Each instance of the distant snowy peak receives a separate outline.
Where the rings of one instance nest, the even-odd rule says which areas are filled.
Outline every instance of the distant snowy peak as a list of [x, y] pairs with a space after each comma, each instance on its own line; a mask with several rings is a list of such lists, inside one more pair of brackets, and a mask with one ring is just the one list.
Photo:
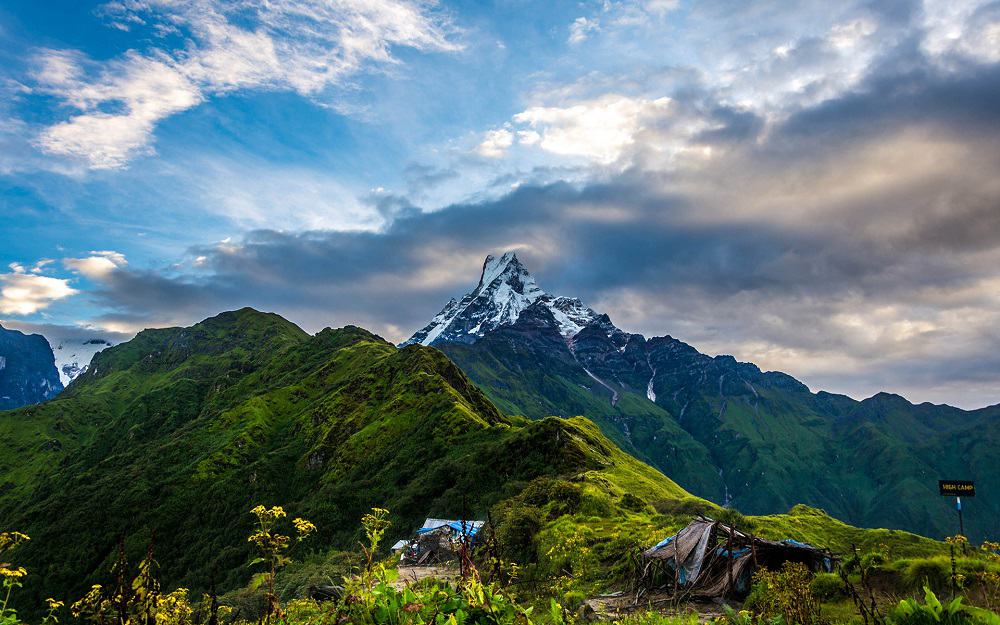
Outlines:
[[521, 263], [514, 252], [508, 252], [499, 257], [487, 255], [477, 288], [459, 300], [453, 299], [423, 328], [400, 346], [415, 344], [429, 345], [439, 342], [474, 342], [485, 334], [501, 326], [513, 324], [527, 307], [539, 300], [551, 310], [563, 336], [570, 337], [598, 318], [598, 314], [575, 298], [555, 297], [539, 288], [534, 278]]
[[63, 386], [67, 386], [77, 377], [86, 371], [94, 355], [115, 343], [103, 338], [53, 338], [52, 343], [56, 366]]

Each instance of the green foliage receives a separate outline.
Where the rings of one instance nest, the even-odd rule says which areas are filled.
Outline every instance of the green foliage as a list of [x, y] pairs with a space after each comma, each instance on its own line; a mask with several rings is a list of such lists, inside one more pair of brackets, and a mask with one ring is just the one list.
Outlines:
[[780, 571], [772, 571], [760, 568], [754, 575], [751, 591], [743, 606], [757, 619], [771, 619], [780, 616], [787, 625], [816, 625], [820, 618], [820, 607], [819, 602], [812, 592], [811, 585], [813, 575], [804, 564], [792, 562], [786, 562]]
[[767, 617], [755, 614], [748, 610], [743, 610], [737, 611], [728, 605], [724, 605], [722, 616], [716, 621], [716, 625], [784, 625], [784, 618], [778, 614]]
[[564, 593], [562, 597], [562, 607], [571, 612], [575, 612], [582, 607], [586, 599], [586, 595], [584, 592], [577, 590], [571, 590]]
[[745, 532], [752, 532], [756, 530], [756, 525], [753, 520], [734, 509], [730, 508], [724, 508], [716, 512], [713, 517], [717, 520], [734, 527]]
[[916, 589], [926, 586], [936, 592], [945, 592], [951, 589], [951, 574], [950, 563], [947, 558], [936, 558], [916, 559], [909, 562], [902, 571], [904, 584], [910, 588]]
[[985, 610], [963, 605], [963, 597], [957, 597], [948, 603], [944, 605], [930, 588], [925, 588], [925, 598], [924, 603], [911, 599], [903, 599], [888, 615], [890, 622], [894, 625], [1000, 625], [1000, 616]]
[[817, 573], [810, 584], [810, 589], [813, 596], [817, 599], [823, 602], [827, 602], [836, 600], [845, 597], [845, 593], [844, 584], [839, 575], [832, 573]]
[[29, 536], [20, 532], [13, 531], [0, 533], [0, 579], [2, 579], [2, 603], [0, 603], [0, 625], [15, 625], [20, 622], [16, 612], [10, 605], [10, 601], [13, 590], [22, 586], [21, 580], [27, 575], [27, 570], [23, 567], [15, 565], [9, 562], [3, 562], [8, 556], [9, 552], [15, 549], [23, 543], [30, 540]]
[[[628, 615], [619, 620], [615, 621], [615, 625], [698, 625], [699, 619], [697, 612], [691, 612], [682, 615], [666, 614], [654, 611], [640, 611]], [[730, 621], [731, 625], [755, 625], [752, 623], [739, 623]]]

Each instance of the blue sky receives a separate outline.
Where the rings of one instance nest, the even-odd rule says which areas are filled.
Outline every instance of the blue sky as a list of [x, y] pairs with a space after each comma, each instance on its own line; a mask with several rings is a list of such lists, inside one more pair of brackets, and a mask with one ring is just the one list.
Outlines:
[[994, 178], [1000, 161], [1000, 4], [980, 1], [827, 2], [630, 0], [595, 2], [422, 2], [411, 0], [121, 0], [109, 2], [9, 2], [0, 8], [0, 318], [3, 325], [60, 337], [88, 333], [124, 338], [144, 327], [191, 323], [222, 310], [247, 304], [281, 313], [309, 330], [355, 322], [398, 341], [422, 326], [449, 298], [473, 287], [484, 254], [515, 248], [548, 291], [581, 297], [628, 330], [681, 337], [709, 353], [726, 353], [795, 375], [811, 386], [862, 396], [887, 388], [909, 398], [974, 407], [1000, 401], [1000, 191]]

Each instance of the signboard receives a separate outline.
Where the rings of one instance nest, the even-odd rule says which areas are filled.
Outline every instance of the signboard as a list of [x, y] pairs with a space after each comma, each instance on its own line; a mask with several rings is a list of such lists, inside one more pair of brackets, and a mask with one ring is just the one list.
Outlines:
[[975, 497], [975, 489], [973, 481], [961, 480], [939, 480], [939, 491], [941, 496]]

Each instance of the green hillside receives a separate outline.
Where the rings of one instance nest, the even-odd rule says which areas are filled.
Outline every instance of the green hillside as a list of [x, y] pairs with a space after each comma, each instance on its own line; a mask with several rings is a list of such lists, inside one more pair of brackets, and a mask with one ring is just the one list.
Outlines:
[[530, 480], [543, 475], [599, 476], [601, 491], [680, 500], [693, 499], [663, 475], [625, 455], [585, 420], [513, 421], [499, 412], [444, 355], [431, 348], [413, 347], [401, 350], [362, 329], [348, 327], [311, 336], [279, 317], [246, 309], [212, 318], [190, 328], [143, 331], [134, 340], [99, 354], [90, 370], [54, 402], [0, 414], [0, 514], [8, 527], [22, 529], [34, 538], [22, 549], [24, 563], [35, 575], [23, 599], [38, 606], [45, 595], [73, 596], [107, 572], [119, 536], [126, 535], [130, 552], [139, 553], [154, 530], [164, 578], [194, 588], [207, 588], [214, 570], [221, 588], [245, 583], [247, 509], [256, 502], [285, 505], [312, 520], [322, 529], [318, 544], [347, 545], [357, 536], [357, 519], [374, 504], [390, 508], [401, 534], [427, 515], [484, 514], [491, 505], [518, 492]]
[[821, 509], [856, 526], [895, 527], [940, 538], [958, 532], [953, 500], [938, 496], [938, 479], [974, 479], [982, 496], [964, 501], [967, 533], [976, 540], [1000, 536], [1000, 499], [989, 494], [1000, 492], [1000, 466], [995, 461], [1000, 442], [1000, 406], [973, 411], [929, 404], [913, 405], [900, 396], [883, 393], [860, 402], [841, 395], [814, 392], [787, 374], [764, 371], [728, 356], [710, 357], [671, 337], [643, 338], [593, 323], [568, 343], [561, 338], [546, 310], [535, 305], [525, 310], [515, 324], [498, 328], [473, 343], [437, 344], [506, 412], [536, 418], [555, 415], [581, 414], [593, 420], [624, 449], [667, 474], [692, 493], [755, 515], [782, 512], [801, 502]]
[[[131, 341], [100, 353], [86, 373], [53, 402], [0, 414], [0, 511], [6, 528], [17, 528], [33, 536], [18, 555], [32, 576], [17, 601], [29, 611], [47, 596], [75, 599], [92, 583], [105, 580], [121, 535], [132, 559], [141, 554], [154, 531], [163, 580], [193, 589], [236, 588], [246, 583], [248, 511], [253, 504], [281, 505], [312, 520], [321, 529], [313, 547], [321, 550], [352, 545], [358, 536], [357, 520], [374, 505], [393, 511], [393, 537], [404, 536], [425, 516], [478, 516], [523, 506], [546, 511], [535, 542], [537, 558], [545, 558], [544, 541], [568, 529], [583, 532], [591, 542], [617, 546], [612, 559], [625, 562], [637, 545], [687, 522], [692, 513], [717, 511], [714, 505], [690, 495], [663, 474], [620, 450], [585, 418], [530, 420], [505, 416], [439, 350], [416, 346], [400, 349], [355, 326], [310, 335], [278, 316], [245, 309], [216, 316], [192, 327], [145, 331]], [[847, 528], [814, 511], [800, 510], [761, 523], [763, 533], [840, 543], [881, 540], [880, 535]], [[577, 508], [553, 514], [554, 494], [545, 488], [545, 476], [560, 478], [582, 494]], [[904, 552], [918, 554], [939, 550], [934, 542], [900, 532], [897, 540]], [[609, 532], [629, 540], [608, 543]]]

